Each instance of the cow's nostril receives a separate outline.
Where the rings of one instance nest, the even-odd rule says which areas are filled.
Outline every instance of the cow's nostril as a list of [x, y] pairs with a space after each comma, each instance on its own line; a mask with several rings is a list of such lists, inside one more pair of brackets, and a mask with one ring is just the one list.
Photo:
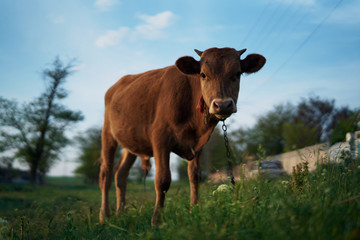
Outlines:
[[233, 107], [233, 101], [230, 100], [230, 101], [225, 102], [224, 105], [224, 109], [232, 109]]
[[221, 104], [218, 103], [214, 101], [214, 105], [213, 103], [214, 110], [220, 110], [221, 108]]
[[214, 99], [211, 104], [209, 111], [209, 113], [213, 114], [228, 115], [233, 113], [234, 112], [234, 101], [231, 99]]

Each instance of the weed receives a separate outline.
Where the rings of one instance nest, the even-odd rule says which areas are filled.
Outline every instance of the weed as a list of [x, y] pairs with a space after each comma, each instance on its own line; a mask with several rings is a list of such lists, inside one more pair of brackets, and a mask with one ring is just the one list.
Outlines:
[[68, 212], [67, 215], [67, 220], [65, 228], [65, 239], [74, 239], [73, 231], [74, 232], [76, 230], [74, 226], [73, 225], [73, 217], [71, 212]]
[[298, 190], [302, 190], [308, 183], [308, 179], [307, 178], [309, 173], [309, 169], [308, 167], [309, 163], [306, 161], [305, 161], [298, 164], [294, 167], [293, 166], [292, 176], [291, 174], [292, 179], [291, 183], [293, 188]]
[[[111, 217], [103, 224], [99, 225], [97, 210], [100, 204], [100, 194], [97, 187], [77, 184], [70, 181], [52, 181], [51, 185], [38, 188], [12, 191], [12, 185], [6, 186], [0, 195], [0, 239], [140, 239], [144, 240], [159, 239], [281, 239], [360, 239], [360, 186], [358, 182], [360, 178], [359, 160], [353, 166], [335, 163], [328, 163], [318, 166], [315, 171], [309, 172], [307, 164], [303, 163], [295, 168], [291, 177], [277, 181], [267, 181], [260, 178], [240, 181], [235, 186], [234, 192], [228, 185], [216, 186], [208, 183], [201, 186], [200, 204], [189, 208], [189, 188], [187, 183], [174, 182], [167, 194], [167, 199], [163, 213], [163, 225], [158, 228], [151, 228], [151, 219], [155, 194], [153, 190], [143, 192], [141, 184], [130, 183], [128, 187], [128, 204], [126, 210], [119, 218]], [[115, 211], [115, 191], [113, 187], [110, 191], [110, 203], [111, 213]]]
[[257, 150], [257, 156], [259, 160], [259, 161], [263, 161], [266, 157], [266, 150], [261, 146], [263, 145], [259, 144]]
[[7, 220], [0, 218], [0, 238], [2, 239], [9, 234], [9, 224]]

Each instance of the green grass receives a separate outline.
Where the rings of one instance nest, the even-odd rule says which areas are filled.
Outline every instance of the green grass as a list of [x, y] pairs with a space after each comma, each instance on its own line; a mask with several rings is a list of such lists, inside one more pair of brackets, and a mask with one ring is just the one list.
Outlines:
[[[360, 239], [360, 163], [346, 167], [341, 164], [328, 164], [320, 166], [315, 172], [300, 174], [302, 179], [289, 177], [278, 181], [270, 181], [260, 178], [253, 180], [238, 182], [233, 191], [215, 191], [218, 186], [207, 183], [201, 185], [201, 203], [190, 210], [189, 203], [189, 188], [187, 182], [173, 183], [167, 195], [166, 204], [163, 214], [163, 224], [158, 228], [151, 228], [151, 220], [155, 199], [153, 183], [147, 182], [145, 192], [142, 185], [130, 182], [127, 193], [128, 205], [125, 213], [119, 218], [112, 217], [103, 225], [98, 224], [98, 214], [100, 203], [100, 191], [98, 186], [83, 185], [78, 179], [49, 179], [47, 186], [0, 185], [0, 238], [11, 239]], [[113, 186], [110, 193], [112, 213], [115, 208], [115, 190]]]

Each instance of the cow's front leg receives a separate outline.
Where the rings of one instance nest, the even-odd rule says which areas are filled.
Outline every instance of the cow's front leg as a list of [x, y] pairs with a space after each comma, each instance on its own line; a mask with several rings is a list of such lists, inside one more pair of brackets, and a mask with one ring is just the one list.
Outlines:
[[199, 184], [201, 180], [201, 174], [200, 157], [200, 153], [202, 152], [198, 152], [195, 158], [192, 160], [188, 162], [188, 174], [190, 185], [190, 206], [192, 206], [198, 203], [199, 197]]
[[156, 198], [156, 202], [154, 211], [152, 219], [152, 226], [159, 226], [161, 223], [161, 215], [160, 211], [164, 208], [165, 195], [169, 188], [171, 183], [171, 175], [169, 163], [169, 159], [170, 151], [159, 148], [154, 150], [155, 166], [155, 182]]

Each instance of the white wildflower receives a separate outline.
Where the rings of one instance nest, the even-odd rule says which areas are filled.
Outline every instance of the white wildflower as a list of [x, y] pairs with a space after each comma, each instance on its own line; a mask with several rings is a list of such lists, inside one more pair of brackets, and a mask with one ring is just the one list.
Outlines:
[[228, 185], [227, 184], [223, 184], [219, 186], [218, 187], [215, 191], [214, 190], [212, 194], [215, 195], [221, 193], [230, 193], [232, 192], [232, 188]]

